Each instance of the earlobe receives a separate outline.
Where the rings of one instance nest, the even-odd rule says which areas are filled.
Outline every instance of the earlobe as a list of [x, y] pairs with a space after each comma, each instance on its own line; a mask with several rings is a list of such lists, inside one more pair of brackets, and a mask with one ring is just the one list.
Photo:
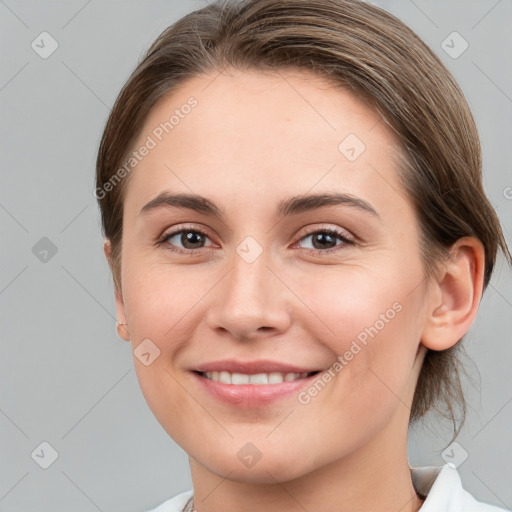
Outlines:
[[110, 266], [111, 256], [111, 247], [110, 240], [105, 238], [103, 248], [105, 256]]
[[116, 324], [117, 333], [122, 339], [126, 341], [130, 341], [130, 334], [128, 329], [129, 327], [126, 317], [123, 297], [121, 292], [116, 290], [115, 294], [115, 298], [116, 316], [118, 320]]
[[[116, 289], [115, 292], [115, 304], [117, 321], [116, 325], [116, 329], [119, 336], [126, 341], [130, 341], [130, 336], [127, 323], [125, 311], [124, 302], [121, 291]], [[104, 244], [104, 253], [107, 259], [109, 266], [112, 272], [111, 247], [110, 240], [105, 239]]]
[[428, 307], [424, 330], [422, 336], [422, 344], [432, 350], [444, 350], [456, 344], [467, 332], [475, 319], [483, 292], [483, 284], [485, 264], [485, 255], [483, 246], [479, 240], [474, 237], [463, 237], [452, 246], [449, 257], [443, 264], [443, 270], [440, 275], [432, 285], [429, 295]]

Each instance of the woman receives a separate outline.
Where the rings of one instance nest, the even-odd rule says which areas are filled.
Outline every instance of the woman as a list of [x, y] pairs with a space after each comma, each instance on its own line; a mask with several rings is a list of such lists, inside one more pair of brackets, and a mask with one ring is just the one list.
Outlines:
[[409, 28], [385, 11], [356, 0], [248, 0], [215, 3], [186, 16], [160, 34], [123, 88], [108, 119], [98, 153], [96, 193], [102, 214], [106, 256], [113, 272], [119, 335], [133, 346], [138, 379], [149, 406], [164, 429], [188, 453], [194, 489], [166, 501], [153, 511], [196, 510], [200, 512], [309, 510], [448, 511], [499, 511], [497, 507], [480, 503], [463, 489], [455, 467], [409, 468], [407, 457], [407, 427], [435, 406], [456, 422], [456, 411], [465, 412], [456, 359], [459, 343], [474, 321], [483, 292], [490, 280], [498, 248], [512, 261], [498, 219], [482, 188], [480, 147], [475, 124], [462, 92], [438, 58]]

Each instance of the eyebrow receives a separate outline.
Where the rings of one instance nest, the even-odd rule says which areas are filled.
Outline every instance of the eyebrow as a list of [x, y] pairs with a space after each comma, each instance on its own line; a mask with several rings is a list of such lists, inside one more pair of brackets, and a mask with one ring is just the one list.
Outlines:
[[[381, 218], [379, 214], [371, 204], [359, 197], [343, 193], [319, 193], [294, 196], [281, 201], [278, 205], [276, 211], [276, 217], [281, 217], [298, 214], [328, 206], [339, 205], [345, 205], [356, 208], [379, 219]], [[200, 195], [180, 193], [174, 194], [164, 191], [141, 208], [140, 216], [159, 208], [166, 207], [183, 208], [193, 210], [197, 212], [216, 217], [220, 219], [224, 217], [225, 211], [210, 200]]]

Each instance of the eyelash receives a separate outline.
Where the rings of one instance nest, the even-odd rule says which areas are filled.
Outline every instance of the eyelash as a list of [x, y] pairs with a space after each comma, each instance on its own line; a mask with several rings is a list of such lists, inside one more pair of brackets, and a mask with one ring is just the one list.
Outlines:
[[[323, 250], [319, 249], [311, 249], [307, 248], [303, 250], [310, 254], [316, 255], [335, 252], [342, 250], [345, 245], [356, 245], [355, 240], [348, 238], [342, 231], [332, 228], [309, 228], [303, 236], [299, 240], [299, 242], [311, 235], [314, 234], [320, 233], [332, 235], [340, 239], [344, 243], [335, 246], [335, 247]], [[158, 246], [163, 245], [170, 239], [176, 235], [185, 232], [190, 232], [197, 233], [209, 238], [209, 235], [203, 230], [193, 226], [184, 226], [179, 229], [162, 235], [157, 242]], [[192, 249], [183, 249], [169, 246], [167, 249], [180, 254], [192, 255], [198, 250]]]
[[319, 249], [302, 249], [309, 254], [318, 255], [328, 254], [342, 250], [348, 245], [355, 245], [355, 241], [347, 236], [340, 230], [333, 228], [307, 228], [305, 233], [301, 237], [299, 240], [300, 241], [306, 238], [311, 235], [320, 233], [327, 234], [331, 235], [340, 239], [343, 243], [335, 246], [335, 247], [323, 250]]

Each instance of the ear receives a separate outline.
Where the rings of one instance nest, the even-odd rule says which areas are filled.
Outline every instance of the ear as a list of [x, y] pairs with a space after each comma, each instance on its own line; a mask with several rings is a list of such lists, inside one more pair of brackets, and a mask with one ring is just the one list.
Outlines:
[[450, 251], [450, 255], [443, 264], [443, 268], [432, 283], [430, 293], [426, 320], [421, 342], [427, 348], [438, 351], [449, 348], [457, 343], [467, 332], [475, 319], [483, 292], [483, 286], [485, 263], [485, 253], [482, 243], [474, 237], [463, 237], [455, 242]]
[[[115, 303], [117, 322], [127, 322], [126, 318], [123, 298], [122, 295], [122, 291], [117, 289], [115, 286]], [[104, 244], [104, 253], [107, 259], [110, 268], [112, 273], [112, 264], [111, 247], [110, 240], [105, 239]], [[130, 341], [129, 332], [126, 325], [118, 326], [117, 331], [120, 337], [126, 341]]]

